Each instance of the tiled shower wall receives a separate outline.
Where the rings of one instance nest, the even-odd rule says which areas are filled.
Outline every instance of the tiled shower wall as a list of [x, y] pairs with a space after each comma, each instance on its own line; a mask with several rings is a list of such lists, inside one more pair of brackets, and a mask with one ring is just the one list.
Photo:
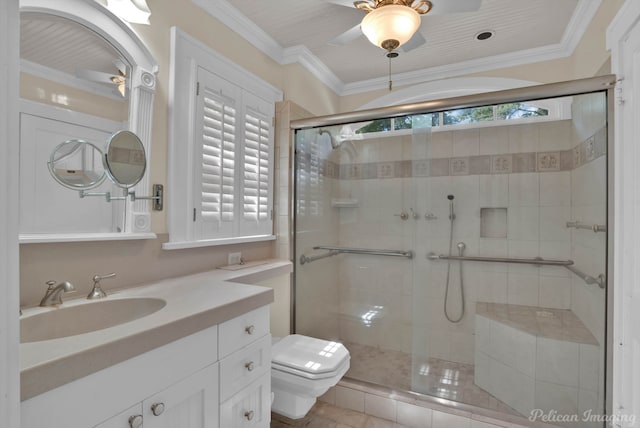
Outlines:
[[[604, 305], [601, 296], [564, 268], [543, 266], [471, 263], [464, 263], [465, 317], [457, 324], [446, 321], [443, 311], [447, 266], [446, 261], [428, 261], [425, 255], [430, 252], [447, 253], [449, 244], [448, 194], [453, 194], [456, 214], [453, 244], [463, 241], [466, 245], [465, 254], [502, 257], [541, 257], [551, 259], [577, 259], [575, 265], [595, 277], [599, 272], [590, 272], [603, 264], [602, 243], [583, 244], [585, 237], [572, 241], [578, 232], [566, 229], [566, 222], [573, 219], [587, 221], [587, 217], [573, 218], [572, 194], [577, 192], [576, 203], [584, 198], [583, 184], [590, 186], [604, 178], [605, 147], [603, 122], [589, 118], [584, 121], [594, 125], [589, 129], [572, 120], [456, 131], [434, 132], [423, 135], [355, 141], [356, 150], [344, 155], [334, 173], [338, 179], [338, 192], [333, 198], [358, 200], [357, 206], [333, 209], [339, 216], [339, 245], [370, 248], [414, 249], [416, 253], [413, 264], [406, 259], [348, 255], [341, 256], [339, 264], [340, 302], [340, 337], [345, 340], [466, 363], [473, 363], [475, 302], [479, 301], [569, 309], [573, 309], [597, 335], [604, 317], [590, 306]], [[451, 263], [449, 310], [454, 318], [460, 311], [458, 263]], [[588, 145], [593, 148], [592, 157], [575, 158], [575, 152], [583, 153]], [[501, 212], [495, 220], [480, 218], [491, 213]], [[405, 222], [398, 215], [404, 210], [411, 216]], [[604, 207], [604, 193], [597, 203]], [[494, 226], [489, 230], [481, 228], [488, 223]], [[596, 265], [585, 254], [592, 258], [600, 258]], [[437, 218], [427, 220], [426, 213]]]

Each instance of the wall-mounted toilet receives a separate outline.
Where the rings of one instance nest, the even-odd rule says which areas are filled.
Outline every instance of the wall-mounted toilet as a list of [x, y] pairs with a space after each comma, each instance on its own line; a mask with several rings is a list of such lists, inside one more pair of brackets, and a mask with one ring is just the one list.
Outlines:
[[272, 345], [271, 383], [274, 400], [272, 404], [272, 411], [292, 419], [303, 418], [315, 403], [317, 398], [323, 394], [331, 387], [337, 384], [350, 367], [350, 355], [348, 351], [342, 344], [301, 335], [293, 334], [280, 339], [274, 338]]

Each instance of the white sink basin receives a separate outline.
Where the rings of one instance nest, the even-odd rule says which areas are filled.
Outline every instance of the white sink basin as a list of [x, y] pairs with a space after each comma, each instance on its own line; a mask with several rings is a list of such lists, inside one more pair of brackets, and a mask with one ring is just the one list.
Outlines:
[[24, 316], [20, 321], [21, 343], [34, 342], [77, 335], [111, 327], [135, 320], [151, 314], [163, 308], [166, 304], [166, 300], [155, 298], [127, 298], [125, 299], [105, 300], [72, 306], [62, 307], [45, 312]]

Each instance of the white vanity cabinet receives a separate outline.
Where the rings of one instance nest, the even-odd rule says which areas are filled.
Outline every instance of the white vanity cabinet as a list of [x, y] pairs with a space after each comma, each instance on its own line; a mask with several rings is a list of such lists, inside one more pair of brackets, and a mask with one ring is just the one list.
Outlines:
[[221, 324], [219, 328], [220, 386], [220, 427], [257, 427], [268, 428], [270, 424], [270, 406], [271, 402], [270, 379], [271, 355], [271, 337], [269, 333], [269, 307], [265, 306]]
[[141, 403], [134, 406], [98, 425], [94, 428], [211, 428], [218, 427], [218, 364], [214, 364], [199, 371], [185, 379], [146, 399]]
[[263, 306], [237, 317], [187, 336], [24, 401], [21, 407], [22, 428], [48, 428], [55, 426], [70, 428], [201, 428], [270, 427], [270, 361], [269, 306]]

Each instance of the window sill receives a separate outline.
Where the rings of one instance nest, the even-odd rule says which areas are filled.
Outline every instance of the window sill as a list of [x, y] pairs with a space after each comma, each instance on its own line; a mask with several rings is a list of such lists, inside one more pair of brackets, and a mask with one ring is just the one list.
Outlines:
[[150, 233], [84, 233], [52, 234], [19, 234], [19, 244], [40, 243], [67, 242], [104, 241], [121, 240], [133, 240], [156, 239], [158, 235], [148, 232]]
[[169, 250], [193, 248], [212, 246], [217, 246], [235, 244], [265, 241], [273, 240], [277, 239], [275, 235], [258, 235], [256, 236], [248, 236], [228, 238], [214, 239], [191, 241], [185, 241], [167, 242], [162, 244], [162, 248], [165, 250]]

